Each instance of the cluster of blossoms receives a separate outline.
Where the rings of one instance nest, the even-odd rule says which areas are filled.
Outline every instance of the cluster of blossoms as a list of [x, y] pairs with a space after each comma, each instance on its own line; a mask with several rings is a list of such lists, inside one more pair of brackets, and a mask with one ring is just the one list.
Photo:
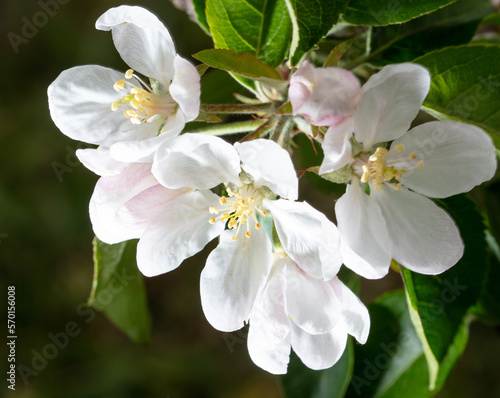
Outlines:
[[248, 348], [254, 362], [271, 373], [286, 373], [291, 347], [309, 368], [322, 369], [332, 366], [342, 355], [349, 334], [364, 344], [369, 332], [369, 315], [364, 305], [336, 276], [342, 264], [366, 278], [379, 279], [387, 273], [392, 259], [415, 272], [435, 275], [453, 266], [463, 255], [463, 242], [452, 218], [429, 198], [443, 198], [469, 190], [492, 177], [497, 166], [494, 148], [489, 136], [477, 127], [453, 122], [431, 122], [409, 129], [430, 87], [430, 76], [425, 68], [409, 63], [384, 67], [362, 86], [352, 72], [339, 68], [315, 68], [306, 61], [291, 75], [287, 93], [293, 109], [293, 121], [307, 133], [313, 125], [319, 128], [324, 157], [318, 173], [331, 180], [347, 184], [347, 191], [334, 206], [339, 228], [307, 203], [298, 201], [298, 179], [288, 151], [272, 140], [260, 138], [232, 145], [218, 137], [196, 133], [182, 133], [187, 122], [197, 119], [200, 108], [200, 76], [193, 65], [176, 54], [173, 42], [165, 26], [153, 15], [140, 7], [121, 6], [108, 11], [97, 20], [96, 29], [111, 30], [116, 48], [130, 69], [123, 73], [99, 66], [81, 66], [64, 71], [48, 88], [49, 106], [54, 123], [68, 136], [99, 147], [76, 151], [81, 163], [100, 176], [90, 202], [90, 216], [96, 237], [109, 244], [138, 238], [137, 264], [143, 275], [154, 276], [171, 271], [218, 236], [219, 244], [211, 253], [201, 274], [201, 302], [208, 321], [220, 331], [234, 331], [249, 323]]

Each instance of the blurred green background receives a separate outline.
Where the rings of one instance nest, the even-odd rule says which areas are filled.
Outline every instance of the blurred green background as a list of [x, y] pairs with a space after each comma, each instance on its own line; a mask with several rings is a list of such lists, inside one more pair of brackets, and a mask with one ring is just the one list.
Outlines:
[[[8, 286], [16, 286], [16, 363], [34, 369], [36, 374], [27, 374], [27, 384], [17, 375], [16, 391], [9, 391], [2, 382], [0, 396], [29, 398], [46, 397], [172, 398], [193, 397], [269, 398], [281, 396], [279, 379], [255, 366], [247, 354], [245, 331], [228, 335], [214, 330], [205, 319], [200, 306], [199, 275], [208, 252], [214, 245], [186, 262], [178, 269], [166, 275], [146, 280], [147, 292], [153, 319], [153, 341], [146, 347], [136, 345], [98, 312], [93, 319], [81, 311], [90, 291], [93, 271], [91, 244], [93, 235], [88, 214], [88, 203], [97, 177], [78, 163], [73, 154], [80, 144], [62, 135], [50, 119], [46, 95], [47, 86], [65, 69], [82, 64], [99, 64], [125, 71], [126, 67], [115, 50], [109, 33], [94, 30], [95, 20], [108, 8], [120, 5], [117, 1], [60, 0], [60, 11], [44, 18], [42, 5], [52, 1], [3, 0], [1, 14], [1, 73], [4, 89], [0, 107], [0, 119], [3, 123], [0, 135], [0, 290], [6, 295]], [[497, 329], [473, 323], [468, 349], [439, 397], [500, 397], [500, 335]], [[211, 40], [182, 12], [165, 1], [141, 1], [133, 4], [145, 6], [161, 18], [171, 31], [179, 53], [189, 59], [191, 54], [211, 46]], [[205, 100], [213, 102], [228, 101], [236, 85], [223, 74], [211, 71], [204, 78]], [[73, 321], [80, 332], [45, 363], [35, 359], [51, 342], [49, 335], [61, 333]], [[313, 191], [310, 180], [303, 180], [305, 199], [332, 216], [332, 192]], [[393, 273], [382, 281], [364, 283], [362, 297], [366, 302], [386, 289], [400, 286], [399, 276]], [[21, 37], [26, 22], [35, 19], [40, 26], [13, 49], [10, 32]], [[6, 302], [0, 310], [3, 336], [6, 331]], [[2, 354], [0, 370], [6, 371], [7, 359]]]

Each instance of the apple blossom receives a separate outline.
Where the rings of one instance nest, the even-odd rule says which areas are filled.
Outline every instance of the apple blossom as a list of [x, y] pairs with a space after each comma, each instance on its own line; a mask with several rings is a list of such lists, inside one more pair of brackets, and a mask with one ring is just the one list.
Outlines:
[[250, 317], [248, 340], [248, 348], [251, 358], [257, 365], [274, 374], [286, 374], [291, 347], [307, 366], [316, 370], [328, 368], [335, 364], [342, 354], [346, 345], [348, 334], [352, 335], [361, 343], [366, 343], [370, 325], [368, 310], [353, 293], [336, 277], [328, 281], [317, 280], [308, 275], [292, 260], [282, 252], [274, 254], [274, 262], [266, 284], [257, 299]]
[[[79, 150], [77, 154], [91, 169], [100, 169], [102, 164], [122, 170], [124, 166], [112, 162], [151, 162], [155, 150], [164, 141], [180, 133], [186, 122], [194, 120], [198, 115], [200, 103], [200, 79], [196, 67], [175, 53], [174, 44], [168, 31], [155, 15], [141, 7], [121, 6], [107, 11], [95, 22], [98, 30], [111, 30], [114, 43], [123, 60], [131, 67], [124, 74], [109, 68], [95, 65], [78, 66], [62, 72], [48, 88], [49, 107], [52, 119], [64, 134], [74, 139], [100, 146], [101, 152], [91, 149]], [[136, 74], [134, 70], [149, 78], [149, 84]]]
[[[318, 279], [330, 279], [338, 272], [341, 262], [338, 250], [338, 235], [336, 227], [322, 214], [306, 203], [296, 202], [298, 194], [298, 181], [288, 153], [273, 141], [260, 139], [231, 145], [217, 137], [195, 134], [185, 134], [164, 143], [157, 151], [152, 171], [161, 184], [170, 189], [181, 189], [187, 187], [193, 189], [169, 202], [147, 226], [138, 244], [137, 259], [139, 269], [148, 277], [174, 270], [186, 258], [198, 252], [215, 237], [220, 236], [220, 243], [209, 256], [201, 277], [201, 298], [206, 317], [215, 328], [225, 331], [237, 330], [248, 320], [256, 297], [263, 287], [271, 269], [273, 244], [281, 245], [288, 255], [307, 272]], [[211, 190], [222, 185], [224, 193], [221, 197]], [[265, 227], [273, 221], [275, 233]]]
[[427, 274], [438, 274], [453, 266], [463, 255], [463, 245], [458, 228], [450, 216], [429, 198], [443, 198], [468, 191], [477, 185], [492, 178], [496, 169], [496, 156], [491, 138], [480, 128], [462, 123], [436, 121], [423, 124], [408, 130], [429, 90], [431, 77], [426, 69], [416, 64], [405, 63], [387, 66], [371, 77], [363, 87], [360, 101], [351, 118], [328, 130], [323, 145], [325, 156], [319, 173], [340, 172], [350, 181], [345, 194], [338, 201], [335, 209], [342, 243], [341, 251], [344, 264], [366, 278], [380, 278], [387, 273], [391, 259], [416, 272]]

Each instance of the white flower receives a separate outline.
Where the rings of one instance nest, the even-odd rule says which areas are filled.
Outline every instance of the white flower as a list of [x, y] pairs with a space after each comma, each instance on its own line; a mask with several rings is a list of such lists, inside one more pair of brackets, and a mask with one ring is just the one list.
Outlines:
[[292, 105], [294, 115], [300, 114], [305, 116], [310, 120], [312, 124], [319, 126], [332, 126], [340, 124], [354, 112], [359, 101], [361, 90], [359, 81], [353, 73], [345, 69], [333, 67], [323, 68], [314, 68], [309, 62], [305, 61], [301, 67], [292, 75], [289, 88], [289, 98]]
[[[49, 106], [52, 119], [62, 132], [71, 138], [92, 144], [100, 145], [100, 152], [93, 149], [77, 151], [81, 160], [93, 170], [102, 170], [103, 163], [108, 167], [106, 174], [112, 174], [117, 166], [118, 172], [124, 168], [112, 162], [151, 162], [155, 150], [163, 141], [180, 133], [186, 122], [196, 119], [200, 104], [200, 79], [195, 67], [177, 54], [169, 32], [156, 16], [141, 7], [121, 6], [107, 11], [95, 22], [98, 30], [111, 30], [114, 43], [123, 60], [131, 67], [125, 74], [106, 67], [91, 65], [74, 67], [61, 73], [48, 89]], [[135, 74], [134, 70], [149, 78], [149, 84]]]
[[90, 216], [95, 235], [105, 243], [112, 244], [131, 239], [140, 238], [148, 225], [161, 211], [165, 205], [181, 195], [185, 194], [191, 190], [186, 188], [180, 189], [169, 189], [159, 184], [151, 172], [151, 164], [141, 163], [129, 164], [117, 174], [102, 176], [96, 184], [89, 206]]
[[352, 116], [341, 125], [328, 129], [323, 146], [325, 157], [319, 173], [325, 173], [348, 167], [353, 178], [345, 193], [336, 204], [336, 212], [342, 243], [341, 250], [344, 263], [356, 272], [368, 278], [380, 278], [386, 274], [392, 258], [411, 270], [425, 274], [438, 274], [453, 266], [463, 255], [463, 245], [458, 229], [450, 216], [427, 197], [442, 198], [468, 191], [477, 185], [492, 178], [496, 169], [496, 156], [491, 138], [478, 127], [456, 122], [429, 122], [408, 130], [429, 90], [430, 78], [428, 71], [421, 66], [407, 63], [387, 66], [369, 79], [362, 89], [363, 93], [357, 109]]
[[292, 260], [282, 253], [277, 253], [267, 282], [257, 299], [251, 315], [248, 339], [248, 348], [251, 358], [257, 365], [274, 374], [286, 374], [291, 347], [307, 366], [316, 370], [329, 368], [339, 359], [345, 348], [348, 334], [352, 335], [361, 343], [365, 343], [368, 336], [370, 321], [367, 309], [353, 293], [336, 277], [328, 281], [317, 280], [309, 276]]
[[[316, 278], [333, 278], [342, 263], [338, 251], [338, 235], [335, 225], [306, 203], [294, 202], [298, 193], [298, 181], [288, 153], [272, 141], [261, 139], [232, 146], [218, 137], [195, 134], [185, 134], [166, 142], [158, 149], [152, 171], [161, 184], [170, 189], [192, 188], [192, 190], [169, 202], [147, 226], [138, 244], [137, 255], [139, 269], [148, 277], [174, 270], [185, 259], [200, 251], [208, 242], [220, 235], [220, 243], [209, 256], [201, 277], [201, 300], [206, 317], [215, 328], [225, 331], [237, 330], [249, 319], [255, 298], [266, 282], [272, 263], [272, 242], [270, 229], [265, 226], [272, 220], [283, 249], [306, 271]], [[210, 190], [224, 184], [225, 194], [221, 197]]]

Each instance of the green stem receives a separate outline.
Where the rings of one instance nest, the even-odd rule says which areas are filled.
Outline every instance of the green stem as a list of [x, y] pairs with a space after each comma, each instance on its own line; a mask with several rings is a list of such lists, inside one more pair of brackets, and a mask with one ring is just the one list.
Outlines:
[[220, 125], [211, 125], [186, 132], [195, 133], [219, 136], [240, 133], [253, 131], [258, 128], [262, 125], [268, 121], [265, 120], [248, 120], [250, 121], [237, 122]]
[[224, 114], [245, 114], [268, 113], [274, 113], [275, 109], [274, 105], [271, 103], [262, 103], [258, 104], [201, 104], [201, 110], [207, 113]]

